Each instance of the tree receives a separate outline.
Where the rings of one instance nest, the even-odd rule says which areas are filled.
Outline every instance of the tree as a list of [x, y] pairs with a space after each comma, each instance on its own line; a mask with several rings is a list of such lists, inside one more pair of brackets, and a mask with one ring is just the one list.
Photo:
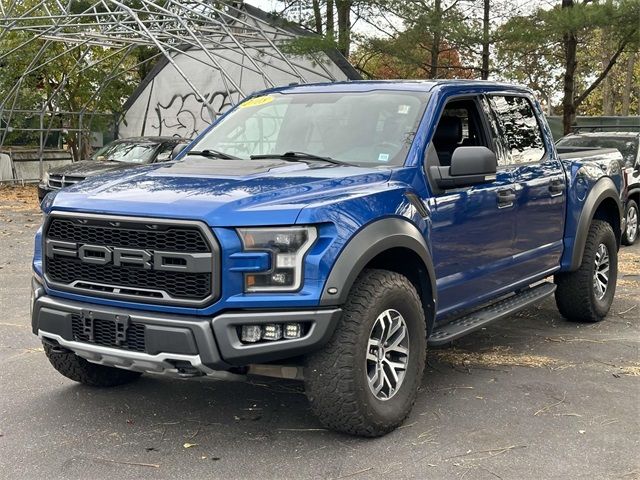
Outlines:
[[379, 27], [382, 35], [367, 40], [359, 47], [355, 60], [357, 65], [367, 74], [374, 76], [372, 65], [386, 63], [394, 66], [390, 70], [402, 73], [409, 78], [449, 78], [456, 77], [473, 78], [481, 70], [476, 61], [477, 53], [476, 47], [480, 40], [477, 23], [464, 7], [469, 7], [470, 3], [440, 0], [422, 0], [411, 2], [389, 0], [378, 5], [386, 14], [398, 19], [397, 26], [390, 22], [383, 28]]
[[352, 31], [354, 11], [358, 10], [363, 5], [369, 3], [361, 0], [281, 0], [282, 6], [275, 14], [296, 22], [324, 38], [293, 40], [290, 51], [297, 53], [304, 53], [324, 50], [328, 48], [337, 48], [348, 59], [352, 44]]
[[[603, 3], [586, 0], [579, 2], [572, 0], [562, 0], [561, 4], [547, 10], [540, 8], [528, 16], [517, 16], [509, 20], [501, 30], [503, 44], [500, 47], [503, 58], [509, 58], [509, 49], [516, 45], [526, 48], [520, 51], [523, 59], [532, 51], [541, 61], [541, 66], [534, 68], [537, 76], [545, 77], [538, 67], [549, 72], [559, 72], [561, 76], [563, 128], [567, 134], [575, 122], [578, 109], [603, 82], [625, 51], [636, 51], [640, 42], [639, 24], [640, 12], [640, 3], [635, 0], [609, 0]], [[587, 62], [581, 61], [579, 52], [586, 49], [596, 32], [608, 29], [607, 42], [613, 46], [603, 63], [595, 70], [586, 68]], [[523, 63], [511, 64], [510, 72], [506, 72], [506, 76], [515, 75], [514, 71], [520, 68]]]
[[[41, 38], [26, 31], [9, 31], [0, 37], [0, 106], [4, 122], [14, 127], [20, 127], [25, 121], [25, 115], [11, 115], [12, 110], [31, 110], [44, 112], [44, 129], [63, 128], [71, 131], [66, 139], [76, 159], [87, 157], [89, 128], [93, 122], [96, 126], [102, 120], [112, 123], [112, 118], [107, 119], [94, 114], [118, 112], [141, 79], [138, 63], [132, 47], [115, 49], [81, 43], [67, 44]], [[33, 0], [25, 0], [16, 6], [15, 16], [36, 6], [32, 13], [35, 18], [57, 10], [55, 0], [46, 0], [46, 4]], [[16, 140], [20, 132], [10, 134], [5, 130], [0, 132], [0, 144]], [[37, 141], [39, 134], [32, 135], [20, 138], [33, 144]], [[28, 127], [39, 127], [39, 122], [30, 119]], [[84, 112], [87, 116], [76, 114], [61, 114], [61, 112]], [[45, 20], [33, 19], [34, 25]], [[81, 127], [82, 135], [73, 132]], [[79, 4], [75, 8], [84, 8]]]

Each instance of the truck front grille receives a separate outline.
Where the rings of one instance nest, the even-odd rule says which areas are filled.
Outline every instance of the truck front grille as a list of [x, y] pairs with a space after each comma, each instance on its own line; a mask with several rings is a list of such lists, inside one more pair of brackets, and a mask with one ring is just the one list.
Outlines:
[[92, 333], [93, 339], [85, 330], [80, 315], [73, 314], [72, 317], [72, 328], [73, 340], [81, 342], [91, 343], [102, 346], [116, 348], [121, 348], [134, 351], [142, 352], [146, 352], [145, 329], [143, 324], [131, 323], [128, 327], [126, 333], [126, 340], [119, 344], [116, 340], [116, 324], [114, 321], [99, 319], [94, 319]]
[[73, 185], [76, 183], [85, 179], [85, 177], [79, 176], [70, 176], [58, 174], [50, 174], [49, 178], [48, 185], [51, 189], [58, 189]]
[[213, 235], [207, 227], [196, 222], [174, 221], [93, 215], [86, 216], [55, 213], [46, 222], [43, 238], [44, 268], [46, 280], [55, 288], [79, 293], [153, 303], [201, 306], [214, 300], [219, 292], [218, 272], [219, 250]]

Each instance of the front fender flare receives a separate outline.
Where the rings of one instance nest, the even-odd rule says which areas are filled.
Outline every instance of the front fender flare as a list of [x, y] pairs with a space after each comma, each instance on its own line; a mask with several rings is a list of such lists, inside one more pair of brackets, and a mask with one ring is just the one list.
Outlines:
[[[340, 305], [346, 302], [350, 290], [357, 277], [371, 260], [384, 251], [394, 248], [407, 248], [419, 256], [429, 277], [430, 298], [433, 303], [433, 309], [435, 313], [437, 300], [435, 271], [429, 250], [422, 234], [417, 227], [408, 221], [398, 218], [386, 218], [374, 222], [361, 229], [346, 245], [337, 258], [325, 283], [320, 302], [320, 306], [331, 306]], [[336, 293], [330, 294], [329, 289], [337, 289]]]

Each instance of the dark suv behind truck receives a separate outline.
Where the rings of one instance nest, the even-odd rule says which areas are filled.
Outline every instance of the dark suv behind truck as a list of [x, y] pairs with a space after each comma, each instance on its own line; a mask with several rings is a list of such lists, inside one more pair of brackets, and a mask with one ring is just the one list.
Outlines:
[[469, 81], [389, 81], [298, 85], [258, 92], [227, 113], [184, 150], [176, 161], [90, 178], [43, 200], [44, 222], [35, 239], [32, 324], [53, 367], [72, 380], [101, 388], [126, 383], [147, 372], [181, 377], [200, 376], [243, 378], [247, 373], [302, 379], [312, 408], [324, 426], [353, 434], [377, 437], [394, 429], [408, 417], [423, 379], [427, 345], [443, 345], [554, 294], [561, 315], [575, 322], [597, 322], [605, 319], [614, 298], [622, 221], [620, 152], [611, 149], [559, 155], [540, 107], [529, 90], [505, 84]]
[[114, 141], [96, 151], [90, 159], [55, 168], [48, 171], [38, 186], [38, 194], [40, 202], [47, 193], [72, 185], [89, 177], [98, 175], [113, 171], [126, 169], [142, 165], [167, 161], [173, 159], [173, 152], [180, 149], [175, 147], [186, 145], [190, 140], [177, 137], [132, 137]]
[[559, 152], [568, 151], [585, 151], [604, 148], [614, 148], [619, 150], [623, 156], [622, 167], [625, 179], [623, 196], [625, 228], [623, 232], [622, 243], [626, 245], [632, 245], [637, 241], [639, 232], [640, 178], [640, 126], [631, 131], [621, 131], [619, 127], [587, 127], [580, 129], [560, 139], [556, 144]]

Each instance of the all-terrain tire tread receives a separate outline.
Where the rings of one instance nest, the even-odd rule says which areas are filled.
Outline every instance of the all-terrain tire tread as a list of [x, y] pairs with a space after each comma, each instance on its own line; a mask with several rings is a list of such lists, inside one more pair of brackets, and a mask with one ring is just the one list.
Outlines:
[[[600, 243], [608, 239], [615, 245], [615, 237], [612, 227], [608, 222], [600, 220], [593, 220], [585, 244], [582, 263], [578, 270], [556, 275], [555, 280], [557, 287], [555, 294], [556, 303], [560, 312], [566, 319], [576, 322], [599, 322], [606, 316], [597, 311], [592, 294], [592, 269], [597, 248]], [[615, 277], [618, 268], [611, 268], [610, 273], [610, 288], [615, 288]], [[610, 251], [610, 256], [613, 260], [615, 252]]]
[[305, 374], [306, 390], [314, 413], [326, 427], [354, 435], [373, 437], [383, 435], [393, 430], [407, 418], [415, 401], [426, 357], [426, 346], [419, 352], [421, 368], [416, 380], [417, 385], [402, 385], [415, 391], [405, 409], [404, 415], [399, 422], [384, 422], [362, 409], [357, 398], [358, 394], [353, 381], [354, 372], [352, 367], [357, 350], [356, 342], [362, 317], [371, 305], [370, 299], [375, 298], [381, 291], [393, 289], [402, 289], [410, 295], [424, 318], [421, 301], [415, 289], [406, 277], [394, 272], [383, 270], [368, 269], [363, 272], [354, 283], [347, 302], [344, 306], [341, 320], [331, 340], [322, 349], [309, 357]]
[[54, 351], [53, 347], [45, 343], [43, 345], [45, 353], [51, 364], [56, 370], [64, 376], [72, 380], [88, 386], [97, 387], [112, 387], [132, 382], [138, 378], [142, 373], [94, 364], [70, 352], [61, 353]]

